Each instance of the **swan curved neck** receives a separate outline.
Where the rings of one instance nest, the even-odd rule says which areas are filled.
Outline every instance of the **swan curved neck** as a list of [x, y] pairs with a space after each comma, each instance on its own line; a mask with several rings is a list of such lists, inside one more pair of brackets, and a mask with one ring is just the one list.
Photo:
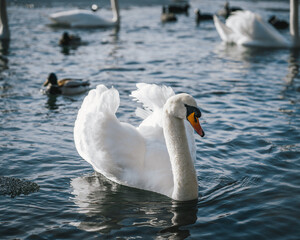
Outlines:
[[174, 187], [172, 195], [172, 198], [179, 201], [184, 201], [193, 200], [198, 198], [198, 185], [196, 173], [193, 161], [190, 153], [184, 124], [183, 120], [169, 115], [166, 111], [164, 111], [163, 126], [164, 134], [172, 168]]
[[10, 35], [9, 30], [8, 21], [6, 7], [6, 1], [4, 0], [0, 0], [0, 39], [9, 39]]
[[292, 37], [293, 43], [295, 45], [300, 46], [299, 40], [300, 42], [299, 35], [299, 23], [298, 6], [298, 0], [290, 0], [290, 33]]
[[120, 20], [119, 7], [118, 0], [111, 0], [111, 5], [113, 13], [113, 22], [117, 24], [118, 25], [120, 24]]

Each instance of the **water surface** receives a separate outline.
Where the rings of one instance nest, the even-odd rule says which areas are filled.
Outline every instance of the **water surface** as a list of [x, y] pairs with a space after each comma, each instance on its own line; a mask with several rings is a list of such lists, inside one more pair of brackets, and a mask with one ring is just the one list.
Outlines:
[[[25, 1], [15, 1], [8, 6], [11, 40], [8, 44], [1, 44], [0, 52], [0, 176], [26, 180], [39, 184], [39, 191], [26, 195], [22, 194], [13, 198], [8, 195], [0, 194], [0, 239], [116, 239], [156, 239], [298, 239], [300, 235], [300, 186], [300, 133], [300, 103], [299, 52], [285, 49], [252, 49], [222, 45], [212, 22], [205, 22], [196, 27], [192, 9], [198, 6], [205, 12], [214, 12], [223, 6], [223, 1], [196, 1], [191, 1], [192, 8], [189, 15], [178, 16], [178, 23], [160, 24], [161, 4], [147, 4], [139, 5], [132, 0], [121, 4], [121, 29], [68, 29], [69, 33], [78, 34], [86, 44], [72, 49], [63, 49], [56, 44], [65, 29], [49, 27], [48, 14], [77, 6], [84, 7], [86, 1], [32, 1], [33, 5], [26, 5]], [[77, 112], [85, 95], [70, 96], [46, 96], [41, 91], [42, 84], [50, 72], [56, 72], [59, 78], [69, 77], [90, 79], [92, 89], [101, 83], [119, 89], [121, 101], [118, 117], [137, 126], [140, 120], [133, 114], [137, 105], [128, 96], [138, 82], [170, 85], [176, 92], [187, 92], [195, 97], [203, 112], [202, 125], [206, 133], [205, 138], [197, 138], [197, 158], [196, 167], [199, 183], [199, 199], [193, 202], [179, 203], [161, 195], [117, 185], [96, 174], [88, 163], [77, 154], [73, 140], [73, 127]], [[258, 12], [265, 18], [275, 13], [281, 18], [288, 19], [288, 1], [231, 1], [236, 5]], [[109, 18], [111, 14], [107, 3], [103, 3], [102, 13]]]

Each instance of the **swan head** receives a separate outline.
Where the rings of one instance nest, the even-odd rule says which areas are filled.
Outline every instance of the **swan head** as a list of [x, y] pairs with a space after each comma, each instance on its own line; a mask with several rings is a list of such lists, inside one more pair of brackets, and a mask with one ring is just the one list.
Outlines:
[[43, 85], [46, 86], [49, 84], [53, 85], [57, 85], [58, 84], [57, 79], [57, 77], [55, 73], [50, 73], [47, 79]]
[[201, 116], [201, 112], [197, 105], [196, 101], [195, 100], [191, 95], [184, 93], [180, 94], [178, 94], [168, 99], [164, 107], [164, 110], [170, 115], [176, 118], [182, 119], [182, 120], [186, 119], [191, 125], [198, 134], [203, 138], [205, 134], [200, 124], [199, 119]]

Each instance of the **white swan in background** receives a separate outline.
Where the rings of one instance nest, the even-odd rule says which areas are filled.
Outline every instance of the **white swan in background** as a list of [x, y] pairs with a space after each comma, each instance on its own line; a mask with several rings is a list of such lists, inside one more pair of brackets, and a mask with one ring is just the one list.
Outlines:
[[232, 14], [226, 21], [226, 25], [220, 21], [218, 17], [214, 15], [214, 20], [215, 26], [221, 38], [224, 42], [233, 43], [240, 45], [248, 46], [267, 47], [284, 47], [288, 48], [295, 47], [300, 47], [300, 43], [298, 25], [298, 0], [290, 0], [290, 24], [291, 42], [287, 39], [272, 26], [267, 22], [263, 20], [260, 16], [249, 11], [238, 11]]
[[0, 40], [2, 40], [9, 39], [10, 37], [9, 27], [8, 24], [8, 20], [6, 6], [6, 1], [4, 0], [0, 0]]
[[201, 114], [193, 97], [185, 93], [174, 95], [173, 88], [151, 84], [139, 83], [136, 90], [130, 95], [143, 104], [145, 110], [138, 108], [135, 113], [144, 119], [140, 125], [136, 128], [128, 123], [120, 122], [115, 114], [119, 106], [120, 100], [118, 91], [113, 88], [109, 89], [102, 85], [98, 85], [96, 89], [91, 90], [84, 100], [78, 113], [74, 128], [74, 137], [75, 145], [80, 156], [92, 165], [95, 170], [114, 182], [128, 186], [160, 193], [176, 200], [183, 201], [197, 199], [198, 195], [198, 185], [194, 162], [196, 158], [196, 150], [193, 132], [193, 127], [202, 138], [204, 134], [198, 119]]
[[57, 25], [61, 25], [71, 27], [106, 27], [111, 27], [118, 26], [120, 23], [120, 18], [118, 0], [111, 0], [111, 4], [113, 15], [113, 16], [112, 20], [108, 20], [101, 18], [98, 14], [98, 13], [90, 11], [91, 10], [81, 10], [79, 9], [66, 11], [55, 13], [50, 15], [50, 19], [54, 22], [53, 23]]

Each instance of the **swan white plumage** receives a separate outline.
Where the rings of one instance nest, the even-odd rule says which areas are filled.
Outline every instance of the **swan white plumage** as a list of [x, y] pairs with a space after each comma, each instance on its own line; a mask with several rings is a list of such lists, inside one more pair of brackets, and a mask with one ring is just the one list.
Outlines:
[[289, 41], [270, 24], [262, 19], [259, 15], [254, 13], [250, 11], [238, 11], [233, 13], [226, 21], [226, 25], [220, 21], [218, 17], [214, 15], [214, 20], [215, 26], [221, 38], [224, 42], [233, 43], [240, 45], [248, 46], [265, 47], [281, 47], [285, 48], [298, 47], [300, 46], [298, 30], [298, 0], [290, 0], [290, 31], [292, 39]]
[[60, 12], [51, 14], [50, 17], [54, 24], [59, 25], [82, 28], [95, 27], [111, 27], [118, 26], [120, 23], [120, 18], [118, 0], [111, 0], [111, 4], [113, 15], [113, 16], [112, 20], [108, 20], [101, 18], [98, 14], [98, 13], [87, 10], [82, 10], [78, 9]]
[[6, 1], [4, 0], [0, 0], [0, 40], [9, 39], [10, 37], [9, 27], [8, 22], [7, 12], [6, 5]]
[[179, 201], [198, 199], [198, 185], [194, 162], [196, 158], [196, 151], [193, 127], [202, 138], [204, 134], [198, 119], [201, 114], [193, 97], [184, 93], [175, 95], [173, 90], [169, 87], [151, 84], [139, 83], [136, 91], [132, 91], [132, 96], [138, 101], [143, 103], [144, 109], [138, 108], [136, 114], [144, 119], [137, 128], [127, 123], [120, 122], [115, 114], [119, 106], [120, 100], [118, 91], [113, 88], [108, 89], [103, 85], [98, 85], [96, 89], [91, 90], [84, 100], [78, 113], [74, 128], [74, 139], [76, 148], [81, 157], [91, 164], [95, 170], [114, 182], [121, 184], [162, 194]]

